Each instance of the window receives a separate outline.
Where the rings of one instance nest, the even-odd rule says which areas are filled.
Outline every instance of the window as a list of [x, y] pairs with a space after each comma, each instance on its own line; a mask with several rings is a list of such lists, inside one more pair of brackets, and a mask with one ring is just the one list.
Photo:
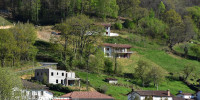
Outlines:
[[58, 80], [56, 80], [56, 83], [58, 83]]
[[37, 72], [37, 76], [39, 76], [39, 72]]
[[107, 51], [109, 51], [109, 48], [106, 48]]
[[53, 72], [51, 72], [51, 76], [53, 76]]
[[106, 32], [106, 35], [108, 35], [108, 32]]
[[64, 73], [62, 73], [62, 76], [64, 76]]
[[63, 84], [63, 80], [61, 80], [61, 84]]
[[57, 74], [58, 76], [58, 71]]
[[43, 75], [42, 71], [41, 73], [41, 77]]

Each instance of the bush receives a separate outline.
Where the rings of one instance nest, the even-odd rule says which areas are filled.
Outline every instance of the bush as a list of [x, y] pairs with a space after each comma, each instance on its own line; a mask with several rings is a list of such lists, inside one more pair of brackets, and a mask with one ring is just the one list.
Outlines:
[[123, 24], [124, 27], [130, 29], [134, 29], [135, 28], [135, 24], [131, 21], [129, 20], [125, 20], [125, 22]]
[[116, 22], [115, 25], [115, 29], [121, 30], [123, 27], [121, 23], [120, 22]]
[[66, 93], [72, 92], [72, 90], [67, 87], [63, 87], [63, 85], [59, 84], [53, 85], [55, 84], [47, 84], [47, 88], [48, 86], [50, 90], [52, 90]]
[[101, 85], [97, 90], [98, 90], [98, 92], [102, 93], [106, 93], [108, 89], [109, 88], [105, 85]]
[[114, 71], [112, 69], [113, 65], [113, 62], [108, 58], [106, 58], [104, 62], [105, 64], [105, 66], [104, 71], [109, 74], [110, 74]]

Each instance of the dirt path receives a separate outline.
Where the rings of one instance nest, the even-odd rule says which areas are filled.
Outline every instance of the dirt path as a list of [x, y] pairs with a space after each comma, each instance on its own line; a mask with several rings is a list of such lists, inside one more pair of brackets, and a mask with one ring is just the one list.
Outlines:
[[11, 25], [7, 25], [9, 26], [0, 26], [0, 29], [8, 29], [14, 27]]

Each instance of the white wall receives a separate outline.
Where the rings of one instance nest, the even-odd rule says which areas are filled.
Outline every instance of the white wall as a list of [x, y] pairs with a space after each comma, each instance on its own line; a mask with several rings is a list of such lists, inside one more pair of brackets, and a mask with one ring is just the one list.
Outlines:
[[118, 82], [119, 81], [110, 80], [109, 83], [112, 84], [117, 84]]
[[[106, 27], [105, 31], [107, 32], [103, 33], [105, 34], [103, 35], [110, 36], [110, 27]], [[105, 33], [108, 32], [108, 34]]]
[[179, 97], [186, 99], [190, 99], [194, 97], [191, 95], [184, 95], [180, 94], [176, 96]]
[[[66, 76], [66, 72], [61, 70], [57, 70], [49, 69], [49, 83], [56, 84], [61, 84], [61, 80], [63, 81], [63, 85], [64, 84]], [[56, 80], [58, 80], [58, 83], [56, 83]], [[53, 72], [53, 77], [52, 75]], [[63, 75], [62, 76], [62, 74], [63, 74]]]
[[67, 76], [67, 78], [75, 78], [75, 72], [66, 72]]

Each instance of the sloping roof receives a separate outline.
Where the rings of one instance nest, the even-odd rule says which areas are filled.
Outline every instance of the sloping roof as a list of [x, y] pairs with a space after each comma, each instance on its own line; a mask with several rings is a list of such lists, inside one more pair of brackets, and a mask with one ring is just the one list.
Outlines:
[[106, 80], [112, 80], [117, 81], [119, 79], [111, 78], [106, 78]]
[[[170, 94], [170, 96], [168, 96], [168, 91], [159, 91], [145, 90], [138, 90], [140, 91], [135, 91], [133, 92], [137, 93], [142, 96], [153, 96], [166, 97], [171, 97], [174, 95]], [[132, 93], [132, 92], [131, 91], [131, 93]], [[130, 93], [129, 92], [129, 94], [130, 94]]]
[[69, 98], [76, 99], [109, 99], [114, 100], [114, 98], [110, 96], [104, 94], [94, 91], [90, 92], [92, 91], [76, 91], [69, 93], [62, 96], [60, 97], [62, 98], [71, 97]]
[[26, 80], [22, 80], [23, 86], [25, 89], [29, 89], [38, 90], [45, 90], [49, 88], [43, 85], [38, 84], [30, 82]]
[[183, 95], [194, 95], [191, 93], [177, 93], [176, 95], [182, 94]]
[[103, 46], [107, 46], [115, 48], [131, 48], [133, 46], [126, 44], [114, 44], [108, 43], [104, 43]]

